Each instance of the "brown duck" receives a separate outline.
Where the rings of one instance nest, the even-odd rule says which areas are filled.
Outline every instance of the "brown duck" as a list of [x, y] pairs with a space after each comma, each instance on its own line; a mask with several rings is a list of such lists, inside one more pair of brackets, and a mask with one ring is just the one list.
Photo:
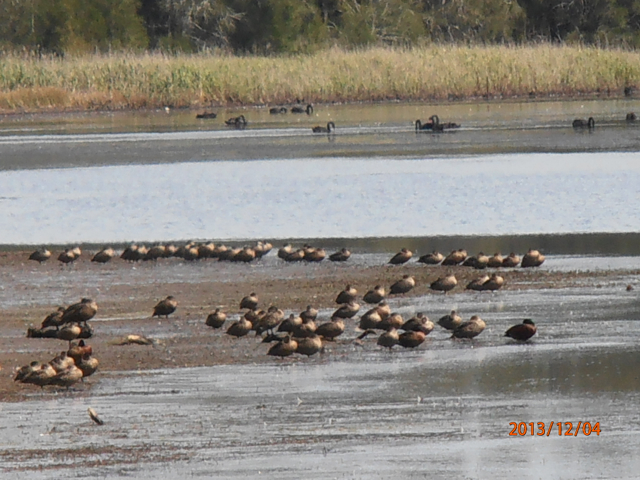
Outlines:
[[247, 335], [252, 329], [252, 322], [243, 317], [239, 320], [232, 323], [225, 333], [238, 338]]
[[315, 332], [318, 335], [327, 340], [332, 341], [337, 337], [344, 333], [345, 328], [344, 321], [339, 318], [332, 318], [330, 322], [324, 323], [318, 326]]
[[485, 329], [486, 325], [484, 321], [480, 317], [473, 315], [469, 321], [463, 323], [453, 331], [453, 334], [451, 338], [470, 339], [474, 338], [480, 334]]
[[96, 253], [91, 260], [91, 262], [106, 263], [116, 256], [116, 252], [111, 248], [105, 248]]
[[392, 265], [398, 265], [403, 264], [407, 262], [412, 258], [413, 254], [411, 251], [405, 248], [402, 248], [401, 251], [396, 254], [390, 259], [388, 263]]
[[377, 285], [371, 290], [367, 291], [363, 298], [363, 302], [370, 304], [377, 304], [384, 300], [385, 296], [385, 288], [379, 285]]
[[29, 260], [33, 260], [42, 263], [48, 260], [51, 256], [51, 252], [47, 249], [43, 247], [35, 251], [29, 256]]
[[444, 256], [440, 253], [436, 251], [434, 251], [419, 257], [418, 262], [428, 265], [436, 265], [444, 260]]
[[408, 292], [414, 288], [416, 284], [415, 279], [411, 276], [407, 275], [403, 275], [402, 279], [398, 281], [391, 285], [390, 290], [390, 294], [404, 294]]
[[512, 252], [507, 256], [503, 260], [502, 266], [506, 268], [510, 268], [517, 267], [520, 263], [521, 259], [518, 255]]
[[340, 292], [336, 298], [335, 302], [338, 304], [346, 304], [350, 302], [354, 302], [357, 297], [357, 290], [349, 284], [347, 284], [344, 290]]
[[534, 335], [536, 334], [537, 330], [534, 322], [529, 319], [525, 319], [521, 324], [515, 325], [511, 327], [506, 331], [505, 336], [512, 338], [516, 340], [524, 342], [530, 339]]
[[541, 254], [538, 250], [530, 249], [524, 256], [521, 263], [521, 267], [524, 268], [533, 267], [537, 267], [541, 265], [545, 260], [545, 256]]
[[490, 257], [487, 263], [487, 267], [492, 268], [502, 268], [504, 259], [502, 255], [498, 252], [499, 253], [494, 253], [494, 255]]
[[445, 293], [445, 294], [453, 289], [457, 286], [457, 280], [454, 274], [449, 275], [445, 276], [439, 278], [435, 281], [430, 284], [430, 289], [437, 291], [441, 291]]
[[80, 302], [70, 306], [62, 313], [62, 323], [83, 323], [85, 324], [97, 314], [98, 306], [96, 302], [89, 298], [82, 298]]
[[376, 343], [380, 346], [391, 349], [392, 348], [399, 343], [399, 336], [398, 332], [396, 328], [390, 327], [383, 333], [379, 336]]
[[400, 328], [405, 331], [420, 331], [427, 335], [434, 329], [434, 324], [427, 316], [422, 313], [417, 313], [417, 315], [406, 321]]
[[407, 331], [399, 335], [399, 344], [406, 348], [414, 348], [420, 345], [425, 341], [426, 337], [425, 333], [421, 331]]
[[267, 353], [267, 355], [274, 356], [278, 356], [283, 358], [291, 355], [296, 352], [298, 343], [289, 336], [287, 336], [281, 341], [272, 346]]
[[343, 262], [347, 261], [350, 257], [351, 256], [351, 252], [346, 248], [342, 248], [340, 251], [333, 253], [329, 256], [329, 260], [335, 262]]
[[442, 264], [444, 266], [451, 266], [458, 265], [464, 262], [467, 256], [467, 251], [463, 249], [453, 251], [443, 259]]
[[227, 316], [220, 308], [216, 308], [214, 312], [209, 314], [206, 319], [205, 323], [206, 325], [215, 329], [220, 328], [223, 326], [226, 320]]
[[322, 349], [322, 340], [317, 334], [313, 334], [307, 337], [303, 338], [296, 339], [297, 343], [296, 353], [304, 355], [311, 356], [321, 351]]
[[439, 319], [437, 323], [442, 327], [448, 330], [454, 330], [459, 327], [462, 323], [462, 319], [455, 310], [451, 310], [450, 314], [444, 316]]
[[256, 293], [255, 292], [251, 292], [248, 296], [243, 297], [240, 303], [240, 307], [238, 308], [243, 309], [254, 310], [257, 308], [259, 301]]
[[156, 316], [160, 317], [161, 316], [165, 316], [167, 319], [170, 314], [174, 313], [177, 308], [178, 304], [174, 297], [170, 295], [163, 300], [158, 303], [154, 308], [153, 315], [152, 313], [152, 318]]

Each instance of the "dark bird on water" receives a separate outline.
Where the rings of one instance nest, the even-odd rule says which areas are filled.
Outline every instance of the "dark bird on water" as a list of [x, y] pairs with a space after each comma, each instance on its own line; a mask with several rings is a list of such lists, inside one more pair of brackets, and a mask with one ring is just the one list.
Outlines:
[[306, 113], [306, 114], [310, 115], [314, 112], [313, 105], [309, 104], [304, 108], [300, 106], [295, 106], [291, 108], [291, 113], [298, 114]]

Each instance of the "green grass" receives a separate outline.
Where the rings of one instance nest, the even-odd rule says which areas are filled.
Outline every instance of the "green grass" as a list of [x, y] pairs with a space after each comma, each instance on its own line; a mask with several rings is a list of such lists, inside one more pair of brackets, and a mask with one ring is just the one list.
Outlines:
[[528, 96], [532, 91], [537, 97], [602, 93], [621, 94], [625, 86], [640, 85], [640, 54], [632, 51], [543, 44], [532, 46], [433, 46], [407, 49], [373, 48], [356, 51], [332, 49], [309, 55], [278, 57], [234, 56], [205, 54], [168, 56], [160, 54], [121, 54], [52, 58], [5, 56], [0, 64], [0, 111], [26, 111], [48, 109], [109, 109], [204, 106], [211, 105], [253, 105], [289, 103], [298, 99], [317, 103], [394, 100], [422, 100], [433, 101], [482, 97], [509, 97]]

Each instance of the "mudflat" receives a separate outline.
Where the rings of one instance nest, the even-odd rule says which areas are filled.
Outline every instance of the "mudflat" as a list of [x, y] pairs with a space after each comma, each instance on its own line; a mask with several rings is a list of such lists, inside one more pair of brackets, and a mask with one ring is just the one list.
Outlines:
[[[77, 302], [83, 297], [91, 297], [99, 304], [98, 314], [89, 322], [95, 334], [88, 341], [100, 363], [98, 372], [75, 388], [77, 396], [88, 394], [101, 375], [109, 372], [231, 364], [249, 364], [275, 361], [266, 355], [267, 348], [253, 332], [240, 340], [225, 334], [226, 328], [244, 313], [239, 309], [240, 299], [252, 292], [258, 293], [260, 309], [274, 304], [287, 314], [301, 312], [309, 304], [320, 310], [318, 324], [329, 320], [337, 305], [334, 298], [348, 283], [356, 288], [362, 314], [370, 307], [361, 301], [362, 295], [377, 284], [388, 287], [407, 273], [416, 279], [416, 287], [406, 294], [388, 297], [392, 310], [401, 301], [405, 306], [413, 298], [450, 298], [453, 304], [457, 295], [481, 295], [498, 299], [502, 291], [576, 288], [593, 289], [612, 284], [624, 292], [629, 279], [640, 274], [638, 269], [579, 271], [558, 271], [548, 267], [499, 269], [506, 282], [499, 292], [472, 292], [464, 289], [468, 282], [486, 273], [467, 267], [434, 267], [413, 263], [397, 266], [387, 265], [379, 256], [337, 264], [329, 262], [289, 264], [277, 258], [274, 252], [251, 264], [233, 264], [212, 259], [190, 262], [175, 258], [146, 262], [132, 263], [116, 258], [104, 265], [92, 263], [88, 252], [70, 266], [63, 266], [53, 258], [41, 265], [27, 260], [31, 251], [12, 251], [0, 253], [0, 269], [3, 287], [0, 296], [4, 304], [0, 340], [0, 401], [19, 401], [40, 388], [13, 382], [14, 369], [35, 360], [46, 362], [67, 348], [67, 342], [56, 339], [26, 338], [28, 327], [39, 327], [44, 317], [58, 307]], [[346, 323], [345, 333], [335, 342], [327, 343], [326, 355], [339, 355], [341, 350], [353, 349], [353, 342], [357, 335], [358, 315]], [[169, 294], [178, 300], [178, 309], [168, 318], [151, 317], [154, 305]], [[455, 274], [459, 284], [447, 294], [430, 290], [429, 284], [449, 272]], [[205, 325], [206, 316], [218, 307], [229, 315], [222, 329], [215, 330]], [[157, 341], [154, 345], [114, 345], [117, 341], [130, 334], [142, 335]], [[433, 321], [447, 313], [441, 306], [423, 310]], [[42, 395], [55, 395], [59, 388], [45, 387]]]

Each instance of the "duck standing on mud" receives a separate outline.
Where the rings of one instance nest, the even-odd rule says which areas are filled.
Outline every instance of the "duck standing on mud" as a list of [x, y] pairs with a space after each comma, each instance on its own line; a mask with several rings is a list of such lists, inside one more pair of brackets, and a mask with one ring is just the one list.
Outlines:
[[525, 319], [521, 324], [515, 325], [509, 328], [506, 332], [504, 337], [509, 337], [519, 341], [525, 342], [535, 335], [537, 331], [535, 324], [531, 319]]
[[173, 296], [167, 296], [164, 300], [160, 301], [154, 308], [153, 315], [152, 313], [152, 318], [156, 316], [161, 317], [159, 316], [164, 316], [167, 318], [177, 309], [178, 303]]

